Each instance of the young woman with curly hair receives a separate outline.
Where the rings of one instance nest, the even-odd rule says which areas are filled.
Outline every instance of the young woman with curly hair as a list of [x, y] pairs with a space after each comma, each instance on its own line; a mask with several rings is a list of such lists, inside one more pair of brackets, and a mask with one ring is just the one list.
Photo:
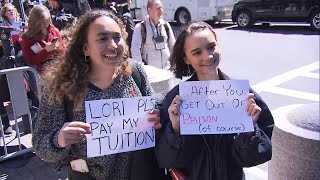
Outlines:
[[[156, 147], [157, 156], [160, 167], [167, 168], [175, 168], [183, 172], [188, 179], [195, 180], [201, 179], [232, 180], [240, 180], [245, 178], [243, 171], [243, 167], [248, 167], [257, 165], [265, 162], [271, 159], [272, 149], [270, 140], [273, 127], [273, 118], [270, 111], [264, 101], [251, 88], [249, 94], [247, 95], [246, 112], [253, 120], [255, 132], [242, 133], [238, 134], [190, 135], [180, 135], [180, 105], [179, 86], [175, 86], [167, 95], [163, 101], [161, 112], [161, 122], [163, 126], [158, 132], [157, 136]], [[220, 50], [216, 34], [211, 26], [204, 22], [194, 22], [183, 28], [177, 40], [170, 58], [171, 68], [178, 79], [184, 76], [192, 76], [186, 81], [216, 81], [230, 79], [220, 70], [219, 65], [221, 58]]]
[[[101, 10], [96, 10], [87, 13], [80, 18], [74, 29], [66, 55], [51, 66], [49, 68], [44, 76], [44, 91], [40, 107], [39, 118], [36, 123], [33, 135], [33, 143], [36, 154], [45, 160], [69, 165], [70, 161], [76, 159], [83, 159], [88, 167], [89, 173], [92, 179], [134, 179], [145, 180], [161, 178], [161, 171], [157, 165], [153, 149], [148, 149], [103, 156], [92, 158], [86, 158], [87, 151], [85, 139], [86, 135], [90, 133], [90, 124], [85, 123], [85, 112], [84, 101], [105, 99], [128, 98], [138, 96], [147, 96], [152, 94], [152, 90], [145, 73], [141, 66], [137, 63], [128, 63], [128, 49], [125, 42], [126, 35], [125, 28], [120, 19], [110, 12]], [[134, 67], [141, 77], [141, 92], [132, 75], [132, 67]], [[73, 119], [68, 119], [68, 109], [73, 105]], [[154, 123], [153, 129], [161, 128], [161, 124]], [[152, 117], [149, 121], [159, 121], [159, 117]], [[159, 114], [159, 111], [149, 112]]]

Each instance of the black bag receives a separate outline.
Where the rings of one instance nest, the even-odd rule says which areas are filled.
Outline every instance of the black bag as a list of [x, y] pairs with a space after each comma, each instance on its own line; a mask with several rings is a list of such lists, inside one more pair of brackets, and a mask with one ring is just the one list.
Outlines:
[[134, 23], [133, 18], [128, 15], [124, 15], [123, 18], [124, 22], [126, 26], [126, 31], [128, 35], [128, 36], [126, 40], [127, 46], [128, 44], [129, 55], [131, 58], [131, 45], [132, 37], [135, 26], [135, 21]]

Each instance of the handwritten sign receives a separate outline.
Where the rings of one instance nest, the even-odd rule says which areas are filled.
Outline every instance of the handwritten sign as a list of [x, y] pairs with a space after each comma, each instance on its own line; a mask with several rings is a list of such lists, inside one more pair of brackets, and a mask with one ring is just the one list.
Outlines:
[[154, 107], [156, 100], [153, 96], [147, 96], [149, 97], [129, 98], [88, 101], [85, 102], [86, 114], [86, 122], [90, 124], [91, 128], [91, 134], [87, 136], [87, 157], [93, 157], [113, 154], [149, 148], [155, 146], [155, 132], [152, 127], [153, 123], [147, 120], [150, 115], [148, 112]]
[[246, 100], [249, 89], [249, 82], [246, 80], [222, 80], [220, 81], [187, 81], [179, 84], [179, 93], [182, 100], [180, 108], [181, 115], [180, 118], [180, 131], [182, 135], [201, 134], [229, 134], [234, 133], [249, 132], [254, 130], [251, 116], [247, 115], [245, 108], [246, 108]]

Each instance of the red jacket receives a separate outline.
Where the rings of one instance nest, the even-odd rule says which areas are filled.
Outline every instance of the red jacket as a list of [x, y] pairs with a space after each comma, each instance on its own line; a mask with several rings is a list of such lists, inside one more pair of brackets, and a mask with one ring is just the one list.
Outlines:
[[[64, 54], [65, 53], [65, 49], [55, 50], [51, 52], [47, 52], [45, 48], [45, 42], [47, 43], [52, 41], [54, 37], [58, 37], [58, 41], [62, 44], [63, 42], [60, 34], [58, 29], [51, 25], [50, 24], [49, 30], [47, 35], [48, 36], [41, 40], [28, 39], [25, 34], [21, 37], [20, 43], [22, 50], [23, 55], [25, 59], [30, 65], [34, 65], [38, 72], [40, 73], [42, 69], [44, 64], [51, 60], [56, 56], [59, 54], [63, 53]], [[43, 49], [38, 52], [36, 54], [31, 48], [35, 43], [39, 43]]]

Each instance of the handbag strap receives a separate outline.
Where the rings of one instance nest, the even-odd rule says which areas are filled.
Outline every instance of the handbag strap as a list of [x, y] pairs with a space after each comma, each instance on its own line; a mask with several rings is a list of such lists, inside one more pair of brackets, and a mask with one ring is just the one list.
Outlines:
[[175, 168], [171, 169], [168, 170], [173, 180], [185, 180], [186, 178], [186, 177], [182, 172], [177, 169], [173, 169]]
[[64, 96], [64, 101], [66, 113], [66, 122], [72, 122], [74, 117], [73, 109], [74, 105], [73, 101], [72, 101], [66, 96]]

